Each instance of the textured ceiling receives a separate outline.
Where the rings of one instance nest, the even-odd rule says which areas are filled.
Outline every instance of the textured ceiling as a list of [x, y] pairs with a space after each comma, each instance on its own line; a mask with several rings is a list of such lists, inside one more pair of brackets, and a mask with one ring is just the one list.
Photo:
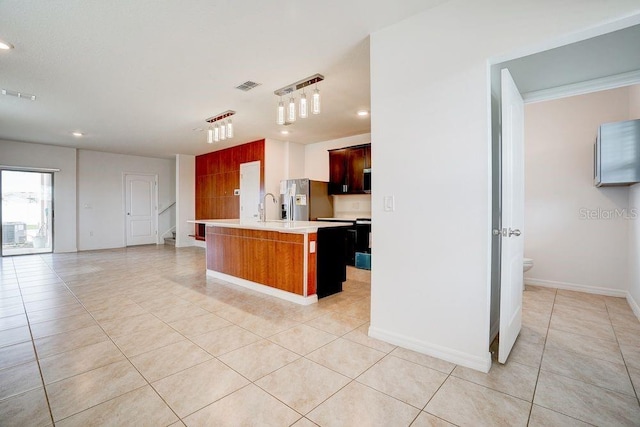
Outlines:
[[[119, 153], [166, 157], [176, 154], [199, 154], [219, 148], [266, 137], [306, 144], [370, 131], [370, 119], [356, 116], [358, 109], [370, 109], [369, 34], [443, 2], [445, 0], [398, 0], [394, 1], [336, 0], [317, 2], [302, 0], [187, 0], [183, 1], [131, 0], [88, 1], [84, 0], [1, 0], [0, 5], [0, 38], [16, 46], [12, 51], [0, 51], [0, 87], [37, 95], [36, 102], [0, 95], [0, 139], [52, 144]], [[315, 73], [324, 74], [326, 80], [318, 85], [322, 95], [322, 113], [288, 126], [291, 134], [284, 138], [275, 122], [275, 107], [278, 100], [272, 91]], [[230, 109], [238, 111], [234, 118], [236, 137], [226, 144], [207, 145], [205, 133], [193, 128], [206, 128], [205, 118]], [[247, 93], [234, 87], [248, 80], [263, 84]], [[77, 130], [86, 134], [80, 140], [70, 134]]]

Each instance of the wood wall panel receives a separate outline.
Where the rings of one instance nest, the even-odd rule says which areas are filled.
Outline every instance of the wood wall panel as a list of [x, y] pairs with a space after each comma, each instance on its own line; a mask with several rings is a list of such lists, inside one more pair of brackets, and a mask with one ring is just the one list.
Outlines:
[[[255, 161], [261, 161], [260, 177], [261, 187], [261, 193], [264, 194], [264, 175], [265, 143], [264, 139], [202, 155], [196, 157], [195, 179], [196, 207], [196, 219], [235, 219], [240, 217], [239, 202], [239, 196], [233, 196], [233, 190], [239, 188], [240, 174], [240, 164]], [[200, 236], [196, 230], [196, 238], [204, 239]]]
[[[256, 230], [236, 229], [220, 227], [206, 227], [207, 255], [207, 269], [216, 271], [255, 282], [300, 295], [304, 294], [304, 236], [300, 234], [281, 233]], [[314, 271], [314, 292], [315, 294], [315, 269]]]

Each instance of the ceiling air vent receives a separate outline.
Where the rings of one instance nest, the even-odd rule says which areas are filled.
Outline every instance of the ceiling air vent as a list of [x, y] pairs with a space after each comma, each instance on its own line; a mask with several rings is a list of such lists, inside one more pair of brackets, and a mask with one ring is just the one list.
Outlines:
[[251, 81], [246, 81], [235, 88], [246, 92], [260, 85], [260, 83], [258, 83]]

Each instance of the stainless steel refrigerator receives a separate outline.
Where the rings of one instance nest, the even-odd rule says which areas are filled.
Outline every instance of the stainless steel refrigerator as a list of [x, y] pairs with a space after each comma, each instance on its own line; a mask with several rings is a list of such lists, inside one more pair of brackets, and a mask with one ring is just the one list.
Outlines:
[[314, 221], [322, 217], [333, 217], [333, 199], [328, 193], [328, 183], [305, 178], [303, 179], [293, 179], [281, 181], [280, 190], [281, 219], [297, 221]]

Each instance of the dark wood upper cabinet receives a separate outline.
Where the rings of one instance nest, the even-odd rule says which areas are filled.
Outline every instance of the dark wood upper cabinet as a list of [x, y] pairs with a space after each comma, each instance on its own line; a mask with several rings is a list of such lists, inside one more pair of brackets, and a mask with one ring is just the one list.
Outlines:
[[370, 169], [371, 167], [371, 147], [372, 146], [368, 145], [364, 147], [365, 156], [364, 163], [364, 168], [366, 169]]
[[329, 150], [330, 174], [330, 181], [329, 190], [330, 194], [361, 194], [366, 193], [364, 187], [364, 170], [371, 168], [371, 149], [370, 144], [333, 150]]
[[329, 193], [332, 194], [342, 194], [346, 193], [347, 173], [347, 167], [346, 163], [347, 159], [347, 149], [340, 149], [338, 150], [333, 150], [329, 151], [330, 174]]
[[364, 192], [364, 186], [363, 188], [364, 179], [365, 157], [364, 148], [353, 148], [348, 150], [347, 157], [347, 193], [352, 194], [359, 194]]

